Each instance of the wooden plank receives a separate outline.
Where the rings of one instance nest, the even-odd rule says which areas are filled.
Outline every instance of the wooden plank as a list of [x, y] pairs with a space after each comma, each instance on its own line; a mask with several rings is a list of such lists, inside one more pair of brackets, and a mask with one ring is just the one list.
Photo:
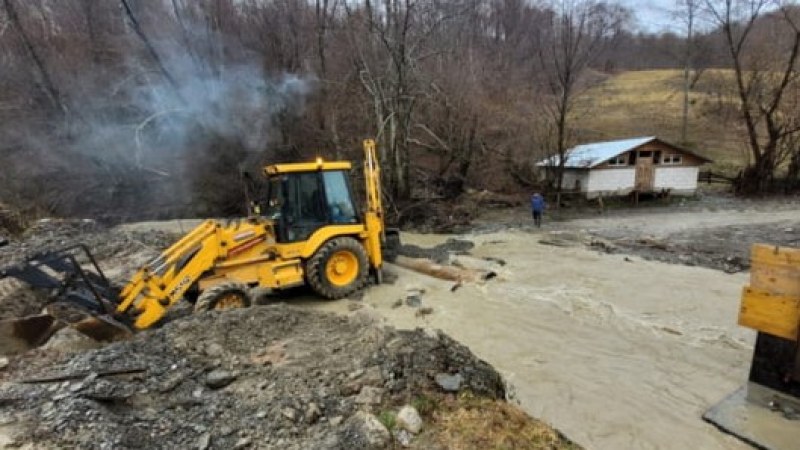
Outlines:
[[[29, 384], [50, 383], [85, 378], [91, 375], [93, 372], [85, 371], [84, 372], [50, 375], [30, 378], [16, 381], [18, 383]], [[140, 373], [147, 371], [146, 367], [140, 366], [142, 367], [135, 367], [112, 369], [97, 371], [94, 372], [99, 377]]]
[[800, 297], [793, 297], [773, 294], [763, 290], [756, 289], [750, 286], [746, 286], [743, 291], [738, 324], [775, 336], [794, 341], [798, 341], [798, 330], [800, 323]]
[[750, 286], [755, 289], [766, 291], [774, 294], [800, 298], [800, 249], [762, 244], [754, 244], [751, 249], [751, 277]]

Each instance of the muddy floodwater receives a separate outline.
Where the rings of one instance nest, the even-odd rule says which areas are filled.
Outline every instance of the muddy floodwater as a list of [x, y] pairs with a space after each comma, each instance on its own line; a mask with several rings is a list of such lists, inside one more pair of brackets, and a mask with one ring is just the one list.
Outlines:
[[[529, 413], [548, 422], [585, 447], [593, 449], [750, 449], [747, 445], [702, 421], [702, 412], [739, 387], [747, 378], [755, 333], [736, 324], [742, 286], [748, 282], [748, 273], [727, 274], [719, 270], [651, 261], [624, 254], [604, 254], [587, 249], [579, 242], [566, 246], [543, 245], [538, 242], [549, 231], [589, 229], [663, 235], [693, 227], [697, 229], [739, 224], [772, 223], [800, 220], [800, 211], [750, 212], [733, 211], [651, 214], [634, 217], [581, 220], [564, 223], [546, 223], [542, 231], [531, 232], [511, 230], [460, 236], [476, 243], [469, 256], [458, 257], [461, 265], [493, 269], [499, 276], [481, 285], [464, 285], [453, 291], [454, 284], [393, 266], [388, 269], [397, 275], [396, 282], [367, 289], [362, 301], [293, 300], [316, 308], [350, 314], [352, 308], [364, 305], [357, 313], [381, 315], [390, 324], [403, 328], [426, 327], [442, 329], [502, 372], [514, 388], [517, 399]], [[403, 234], [404, 242], [426, 247], [442, 243], [447, 236]], [[406, 305], [407, 295], [421, 291], [421, 306], [434, 308], [431, 314], [419, 315], [420, 308]], [[481, 258], [499, 258], [506, 262], [504, 266]]]
[[[534, 235], [517, 231], [471, 237], [477, 245], [472, 255], [503, 258], [507, 265], [495, 267], [500, 276], [481, 286], [466, 285], [451, 293], [452, 284], [394, 267], [400, 276], [395, 284], [370, 289], [363, 300], [398, 327], [438, 327], [465, 344], [503, 373], [514, 387], [520, 404], [531, 414], [550, 423], [587, 448], [605, 449], [694, 448], [713, 449], [750, 448], [702, 421], [702, 413], [746, 380], [754, 333], [736, 326], [739, 296], [747, 275], [730, 275], [708, 269], [672, 265], [592, 252], [579, 247], [568, 248], [539, 245]], [[391, 306], [410, 289], [424, 289], [422, 304], [435, 308], [432, 314], [417, 318], [415, 308]], [[407, 236], [408, 242], [430, 243], [431, 236]], [[319, 307], [339, 309], [344, 305], [332, 303]]]

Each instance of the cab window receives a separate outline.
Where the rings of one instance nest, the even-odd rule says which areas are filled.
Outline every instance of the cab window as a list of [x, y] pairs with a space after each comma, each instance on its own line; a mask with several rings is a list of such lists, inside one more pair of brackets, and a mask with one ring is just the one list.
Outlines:
[[356, 214], [346, 177], [344, 171], [332, 171], [328, 172], [323, 172], [323, 176], [328, 212], [332, 224], [349, 224], [357, 222]]
[[305, 240], [316, 230], [328, 223], [328, 216], [325, 205], [323, 187], [318, 173], [298, 173], [282, 175], [271, 180], [266, 216], [276, 221], [276, 225], [279, 242], [293, 242]]

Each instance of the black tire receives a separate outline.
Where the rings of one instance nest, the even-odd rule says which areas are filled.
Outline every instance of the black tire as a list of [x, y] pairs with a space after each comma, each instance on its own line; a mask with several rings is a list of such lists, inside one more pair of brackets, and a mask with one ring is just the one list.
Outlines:
[[[306, 263], [306, 278], [308, 283], [315, 292], [328, 299], [338, 299], [351, 294], [364, 286], [367, 281], [369, 273], [369, 266], [368, 257], [365, 249], [361, 243], [352, 237], [339, 237], [330, 240], [320, 247], [317, 251]], [[343, 284], [338, 284], [331, 280], [326, 269], [331, 258], [342, 253], [351, 254], [357, 265], [357, 272], [350, 282]]]
[[401, 242], [399, 232], [399, 230], [393, 229], [387, 229], [385, 232], [385, 239], [382, 246], [383, 259], [391, 263], [395, 261], [401, 250]]
[[248, 307], [252, 305], [252, 299], [248, 287], [242, 283], [234, 282], [223, 282], [205, 290], [199, 296], [194, 306], [194, 311], [199, 312], [217, 309], [228, 309], [219, 307], [220, 301], [232, 299], [242, 305], [238, 307]]

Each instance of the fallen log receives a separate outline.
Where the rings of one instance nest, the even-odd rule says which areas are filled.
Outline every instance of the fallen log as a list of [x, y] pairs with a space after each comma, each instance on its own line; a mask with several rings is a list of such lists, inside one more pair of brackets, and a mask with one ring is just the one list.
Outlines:
[[446, 280], [460, 282], [480, 282], [485, 281], [496, 276], [495, 272], [460, 267], [441, 265], [425, 258], [412, 258], [399, 255], [394, 262], [398, 266], [434, 277]]

